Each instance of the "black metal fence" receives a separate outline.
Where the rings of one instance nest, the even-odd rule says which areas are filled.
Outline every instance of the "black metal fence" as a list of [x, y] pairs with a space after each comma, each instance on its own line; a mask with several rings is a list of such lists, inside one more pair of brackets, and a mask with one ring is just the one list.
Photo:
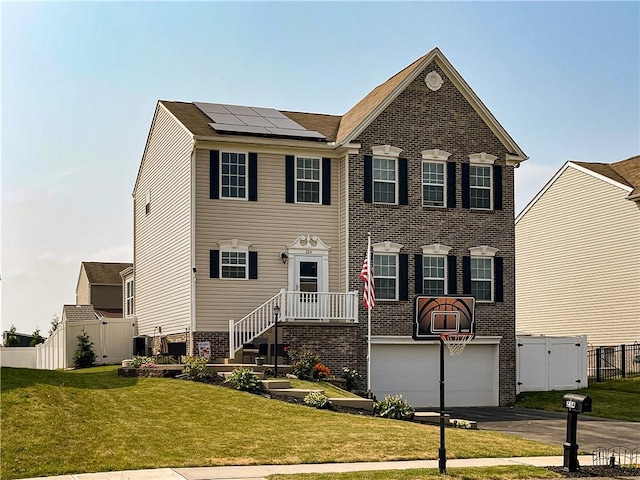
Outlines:
[[588, 374], [588, 378], [598, 382], [610, 379], [640, 376], [640, 343], [636, 342], [630, 345], [606, 346], [596, 347], [591, 349], [587, 352]]

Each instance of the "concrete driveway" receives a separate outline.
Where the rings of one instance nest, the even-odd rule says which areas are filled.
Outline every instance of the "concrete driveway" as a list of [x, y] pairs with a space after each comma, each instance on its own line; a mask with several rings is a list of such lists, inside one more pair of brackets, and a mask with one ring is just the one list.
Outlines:
[[[497, 407], [461, 407], [447, 409], [452, 418], [458, 418], [476, 421], [479, 429], [497, 431], [517, 435], [525, 438], [562, 446], [565, 441], [567, 414], [523, 408]], [[590, 452], [599, 447], [608, 448], [622, 446], [633, 449], [640, 449], [640, 423], [619, 421], [592, 417], [585, 415], [579, 415], [577, 431], [579, 450]]]

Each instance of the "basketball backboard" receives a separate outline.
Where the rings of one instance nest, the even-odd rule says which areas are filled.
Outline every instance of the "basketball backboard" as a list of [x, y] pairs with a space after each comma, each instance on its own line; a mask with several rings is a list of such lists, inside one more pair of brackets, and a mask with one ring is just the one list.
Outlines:
[[442, 333], [454, 333], [475, 334], [475, 321], [474, 317], [475, 307], [475, 298], [467, 296], [416, 296], [414, 307], [415, 313], [413, 335], [414, 340], [439, 340]]

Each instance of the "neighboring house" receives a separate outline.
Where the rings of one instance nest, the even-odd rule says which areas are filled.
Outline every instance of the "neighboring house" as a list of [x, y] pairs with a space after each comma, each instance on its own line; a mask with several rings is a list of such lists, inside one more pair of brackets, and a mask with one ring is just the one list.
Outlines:
[[77, 283], [76, 292], [76, 305], [92, 305], [96, 310], [104, 313], [104, 316], [113, 316], [113, 313], [122, 318], [123, 304], [123, 280], [120, 274], [123, 270], [132, 268], [132, 263], [88, 262], [82, 262]]
[[370, 92], [343, 116], [307, 113], [209, 103], [158, 102], [134, 189], [134, 310], [140, 334], [153, 335], [160, 329], [168, 342], [188, 342], [189, 351], [197, 351], [198, 342], [209, 341], [215, 358], [240, 358], [242, 344], [261, 336], [273, 339], [274, 305], [280, 306], [280, 343], [316, 352], [336, 374], [344, 365], [367, 372], [367, 314], [357, 296], [362, 284], [359, 276], [366, 251], [367, 233], [371, 231], [377, 301], [372, 313], [372, 390], [377, 396], [400, 392], [416, 406], [438, 405], [438, 342], [415, 342], [412, 338], [414, 295], [476, 295], [476, 338], [461, 357], [447, 357], [447, 405], [507, 405], [515, 402], [514, 169], [527, 157], [439, 50], [434, 49]]
[[517, 300], [517, 329], [519, 333], [557, 335], [586, 334], [590, 346], [610, 346], [640, 342], [640, 155], [628, 159], [610, 164], [568, 161], [555, 175], [516, 218]]
[[[31, 342], [34, 338], [33, 335], [15, 332], [14, 334], [17, 339], [19, 343], [16, 347], [29, 347]], [[4, 331], [2, 334], [3, 338], [2, 345], [6, 345], [8, 339], [10, 335], [10, 331]]]

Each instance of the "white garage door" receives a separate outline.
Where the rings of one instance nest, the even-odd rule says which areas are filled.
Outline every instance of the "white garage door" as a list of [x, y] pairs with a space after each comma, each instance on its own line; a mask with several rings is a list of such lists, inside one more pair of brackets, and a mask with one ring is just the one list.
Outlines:
[[[413, 342], [404, 344], [373, 344], [371, 359], [371, 389], [379, 400], [386, 395], [402, 395], [413, 407], [439, 407], [439, 344]], [[466, 345], [461, 356], [451, 356], [445, 348], [445, 407], [464, 406], [497, 406], [499, 401], [498, 390], [498, 346], [492, 344]]]

